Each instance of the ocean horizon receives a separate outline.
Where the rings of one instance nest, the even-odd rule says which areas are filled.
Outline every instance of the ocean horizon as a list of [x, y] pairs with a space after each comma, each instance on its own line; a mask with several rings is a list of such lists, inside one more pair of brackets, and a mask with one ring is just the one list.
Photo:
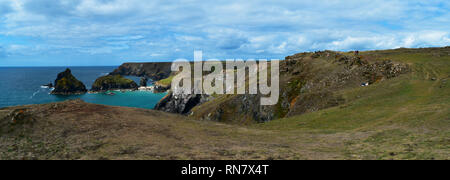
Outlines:
[[[106, 75], [119, 66], [0, 66], [0, 108], [12, 106], [39, 104], [43, 104], [55, 102], [59, 102], [72, 99], [80, 99], [86, 102], [90, 103], [117, 106], [142, 108], [149, 109], [153, 109], [157, 102], [167, 94], [161, 93], [156, 94], [149, 91], [134, 91], [116, 92], [114, 96], [108, 95], [104, 93], [88, 93], [80, 95], [72, 95], [68, 96], [56, 95], [50, 95], [51, 89], [42, 87], [43, 84], [54, 83], [58, 73], [63, 71], [67, 68], [71, 69], [74, 76], [85, 84], [88, 89], [90, 89], [95, 80], [99, 77]], [[125, 77], [131, 79], [139, 84], [140, 77], [127, 76]], [[151, 80], [148, 84], [152, 85]]]

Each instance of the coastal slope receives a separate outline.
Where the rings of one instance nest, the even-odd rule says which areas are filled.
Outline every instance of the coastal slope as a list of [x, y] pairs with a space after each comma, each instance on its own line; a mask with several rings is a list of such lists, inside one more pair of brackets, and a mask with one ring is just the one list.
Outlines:
[[[89, 104], [78, 100], [39, 105], [11, 107], [0, 109], [0, 159], [446, 159], [450, 158], [450, 48], [402, 49], [360, 52], [357, 56], [354, 51], [341, 54], [356, 57], [360, 56], [367, 61], [378, 62], [390, 61], [400, 65], [408, 65], [408, 72], [386, 79], [361, 88], [360, 81], [364, 80], [371, 81], [370, 76], [348, 82], [351, 86], [333, 89], [333, 96], [345, 99], [338, 103], [318, 109], [300, 107], [320, 107], [301, 99], [290, 104], [283, 118], [277, 118], [265, 123], [256, 123], [250, 119], [236, 117], [233, 121], [216, 122], [203, 118], [202, 112], [221, 108], [225, 110], [222, 117], [231, 119], [228, 115], [234, 112], [232, 108], [224, 108], [228, 99], [217, 98], [194, 108], [192, 117], [150, 110]], [[327, 63], [327, 52], [320, 52], [305, 60], [316, 67]], [[326, 64], [331, 69], [342, 66], [338, 62]], [[290, 80], [291, 87], [295, 90], [297, 82]], [[316, 71], [318, 76], [323, 76], [324, 71]], [[361, 65], [356, 65], [352, 67], [356, 69]], [[299, 54], [293, 58], [303, 56]]]
[[153, 80], [157, 81], [169, 77], [172, 72], [171, 71], [171, 64], [173, 63], [167, 62], [156, 62], [152, 63], [124, 63], [112, 72], [109, 74], [112, 75], [135, 76], [142, 77], [147, 77]]

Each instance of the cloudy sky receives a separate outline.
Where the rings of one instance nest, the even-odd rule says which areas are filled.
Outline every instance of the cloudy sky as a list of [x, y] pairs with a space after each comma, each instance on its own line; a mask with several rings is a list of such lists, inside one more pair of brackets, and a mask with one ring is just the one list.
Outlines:
[[70, 0], [0, 0], [0, 66], [58, 66], [81, 65], [118, 65], [123, 62], [136, 61], [170, 61], [179, 58], [192, 59], [194, 50], [202, 50], [206, 58], [224, 59], [231, 58], [264, 58], [268, 59], [284, 57], [298, 52], [330, 49], [343, 51], [354, 50], [385, 49], [403, 47], [450, 46], [450, 1], [446, 0], [277, 0], [202, 0]]

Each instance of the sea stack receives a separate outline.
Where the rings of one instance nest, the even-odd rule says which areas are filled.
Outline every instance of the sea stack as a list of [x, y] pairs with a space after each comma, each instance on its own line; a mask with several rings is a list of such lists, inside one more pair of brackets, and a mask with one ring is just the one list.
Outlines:
[[92, 87], [91, 91], [97, 92], [101, 92], [111, 90], [126, 90], [124, 89], [131, 90], [137, 90], [138, 86], [134, 81], [123, 77], [120, 75], [106, 75], [108, 76], [103, 76], [97, 79], [94, 83]]
[[83, 94], [87, 92], [86, 86], [80, 81], [75, 78], [72, 74], [70, 69], [68, 68], [63, 72], [59, 73], [56, 80], [55, 79], [54, 88], [55, 88], [51, 93], [51, 94], [60, 95], [66, 95]]

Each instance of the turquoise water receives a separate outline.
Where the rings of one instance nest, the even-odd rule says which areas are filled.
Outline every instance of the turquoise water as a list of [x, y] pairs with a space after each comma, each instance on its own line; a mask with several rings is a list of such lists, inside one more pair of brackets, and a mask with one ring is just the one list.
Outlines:
[[160, 99], [166, 95], [166, 93], [157, 94], [147, 91], [134, 91], [120, 92], [112, 91], [116, 94], [114, 96], [108, 95], [104, 93], [90, 94], [79, 95], [67, 97], [55, 95], [56, 101], [61, 101], [69, 99], [75, 99], [79, 98], [87, 102], [98, 104], [110, 105], [114, 106], [135, 107], [140, 108], [153, 109], [156, 104]]
[[[90, 103], [109, 105], [116, 106], [135, 107], [140, 108], [153, 109], [157, 102], [167, 94], [165, 93], [161, 93], [157, 94], [146, 91], [138, 91], [116, 92], [114, 96], [108, 95], [104, 93], [89, 94], [68, 96], [52, 95], [50, 94], [51, 90], [46, 88], [40, 87], [44, 84], [53, 83], [58, 73], [64, 71], [66, 67], [0, 67], [0, 107], [35, 104], [40, 104], [64, 101], [70, 99], [76, 99], [78, 98]], [[108, 73], [114, 70], [117, 67], [110, 66], [112, 67], [70, 67], [74, 76], [85, 84], [88, 89], [90, 89], [95, 79]], [[139, 84], [139, 77], [126, 77], [134, 80]]]

